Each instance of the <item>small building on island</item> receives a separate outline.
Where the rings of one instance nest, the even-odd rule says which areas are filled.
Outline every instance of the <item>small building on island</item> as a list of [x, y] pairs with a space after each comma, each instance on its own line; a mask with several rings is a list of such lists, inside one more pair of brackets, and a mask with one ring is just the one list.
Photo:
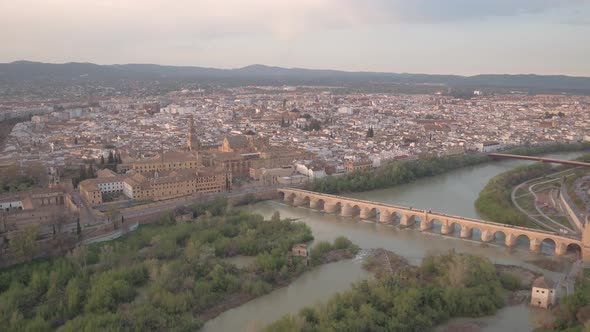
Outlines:
[[295, 244], [292, 249], [292, 254], [293, 256], [308, 257], [308, 252], [307, 245], [305, 244]]
[[306, 244], [295, 244], [292, 248], [289, 257], [290, 264], [292, 261], [293, 257], [303, 257], [305, 260], [305, 264], [309, 266], [309, 261], [310, 257], [309, 256], [309, 252]]
[[533, 306], [548, 309], [556, 305], [556, 293], [555, 284], [549, 277], [541, 276], [534, 280], [532, 285], [531, 300], [530, 305]]

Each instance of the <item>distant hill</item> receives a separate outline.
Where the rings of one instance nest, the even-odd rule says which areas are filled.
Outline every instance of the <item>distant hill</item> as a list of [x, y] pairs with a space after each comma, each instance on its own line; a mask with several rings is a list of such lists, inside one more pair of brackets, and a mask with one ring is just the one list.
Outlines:
[[542, 75], [481, 75], [471, 76], [385, 73], [375, 72], [351, 72], [331, 70], [315, 70], [309, 69], [272, 67], [258, 64], [236, 69], [223, 69], [181, 66], [167, 66], [148, 64], [103, 65], [88, 63], [76, 63], [54, 64], [26, 61], [18, 61], [10, 63], [0, 63], [0, 83], [18, 82], [61, 81], [98, 81], [121, 80], [173, 80], [192, 81], [201, 83], [240, 84], [255, 84], [278, 85], [287, 84], [351, 86], [371, 84], [438, 84], [450, 86], [477, 87], [491, 87], [515, 89], [522, 88], [564, 91], [573, 90], [586, 92], [590, 91], [590, 77], [575, 77], [559, 75], [552, 76]]

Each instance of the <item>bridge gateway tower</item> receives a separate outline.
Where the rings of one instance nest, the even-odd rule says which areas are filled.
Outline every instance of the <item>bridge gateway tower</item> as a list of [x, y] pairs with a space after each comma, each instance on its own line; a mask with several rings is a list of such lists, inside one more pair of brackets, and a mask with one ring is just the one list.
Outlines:
[[584, 263], [590, 266], [590, 217], [587, 217], [582, 236], [582, 258]]

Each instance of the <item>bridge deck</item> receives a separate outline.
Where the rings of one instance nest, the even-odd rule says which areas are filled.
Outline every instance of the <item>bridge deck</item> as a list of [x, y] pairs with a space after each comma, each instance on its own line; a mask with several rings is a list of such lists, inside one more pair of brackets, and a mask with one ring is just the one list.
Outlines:
[[423, 213], [435, 218], [438, 217], [458, 219], [478, 224], [494, 226], [499, 228], [514, 229], [518, 229], [531, 232], [561, 237], [569, 239], [580, 240], [580, 238], [576, 236], [569, 236], [556, 232], [549, 231], [519, 226], [511, 225], [471, 218], [441, 213], [439, 212], [427, 211], [423, 209], [417, 209], [389, 204], [363, 200], [347, 197], [321, 193], [299, 189], [284, 188], [279, 190], [292, 192], [335, 199], [336, 200], [344, 200], [352, 202], [356, 202], [375, 207], [391, 208], [401, 210], [412, 213]]
[[539, 161], [547, 163], [555, 163], [572, 166], [583, 167], [590, 167], [590, 163], [582, 162], [578, 161], [564, 160], [549, 158], [538, 157], [519, 155], [506, 154], [496, 153], [490, 153], [487, 155], [493, 158], [508, 159], [517, 159], [526, 160]]

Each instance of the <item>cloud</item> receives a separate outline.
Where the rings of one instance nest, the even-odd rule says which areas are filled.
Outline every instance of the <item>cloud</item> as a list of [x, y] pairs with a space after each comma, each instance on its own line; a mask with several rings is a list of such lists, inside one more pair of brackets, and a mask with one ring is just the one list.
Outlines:
[[[325, 58], [333, 58], [339, 49], [353, 50], [347, 44], [381, 45], [388, 38], [387, 31], [398, 29], [397, 25], [426, 23], [424, 28], [435, 33], [440, 29], [431, 25], [480, 20], [487, 18], [544, 13], [571, 8], [586, 8], [590, 0], [99, 0], [0, 0], [0, 44], [10, 46], [0, 48], [0, 61], [23, 59], [51, 59], [56, 61], [91, 60], [98, 62], [149, 61], [190, 64], [200, 59], [222, 59], [217, 63], [240, 63], [248, 55], [252, 58], [271, 58], [283, 53], [292, 54], [297, 50], [301, 57], [318, 58], [318, 46], [314, 49], [307, 44], [317, 36], [328, 36], [321, 46], [330, 45], [323, 50]], [[413, 39], [398, 41], [399, 46], [413, 50]], [[571, 20], [572, 16], [563, 16], [561, 22]], [[582, 21], [582, 15], [578, 15], [575, 21]]]
[[584, 0], [103, 0], [99, 1], [83, 0], [4, 0], [0, 6], [0, 26], [5, 29], [17, 25], [26, 33], [42, 35], [52, 33], [74, 34], [78, 32], [85, 32], [91, 35], [103, 34], [128, 34], [135, 37], [148, 32], [153, 37], [173, 38], [179, 35], [212, 38], [235, 35], [268, 33], [280, 40], [289, 40], [303, 33], [325, 28], [354, 27], [360, 25], [391, 24], [407, 22], [439, 23], [498, 16], [510, 16], [542, 12], [550, 9], [588, 2]]
[[413, 0], [409, 1], [399, 0], [390, 1], [384, 0], [379, 2], [397, 17], [397, 19], [407, 22], [427, 22], [432, 23], [479, 19], [494, 17], [516, 16], [524, 14], [538, 14], [549, 10], [577, 5], [589, 4], [588, 0]]

